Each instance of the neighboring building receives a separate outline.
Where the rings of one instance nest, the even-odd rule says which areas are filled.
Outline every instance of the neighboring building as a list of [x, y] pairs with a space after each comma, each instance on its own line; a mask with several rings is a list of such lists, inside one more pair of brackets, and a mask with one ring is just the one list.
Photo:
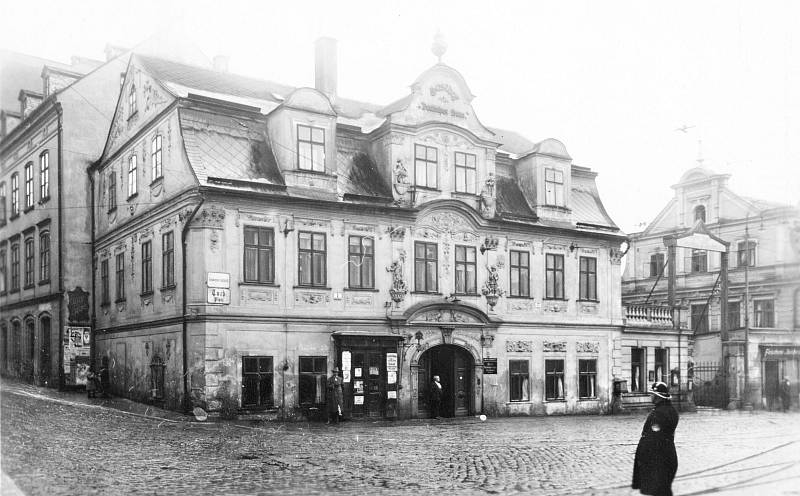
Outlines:
[[351, 100], [336, 95], [336, 42], [324, 38], [317, 43], [317, 88], [296, 88], [143, 56], [132, 57], [104, 153], [94, 168], [96, 354], [108, 359], [115, 394], [176, 408], [201, 406], [216, 416], [267, 410], [286, 418], [314, 415], [325, 404], [325, 379], [335, 365], [343, 372], [346, 416], [409, 418], [427, 415], [427, 392], [433, 374], [443, 378], [445, 413], [457, 416], [482, 412], [515, 415], [603, 412], [609, 406], [612, 377], [622, 372], [614, 350], [621, 323], [620, 266], [622, 234], [603, 209], [591, 170], [574, 165], [563, 144], [551, 138], [535, 144], [512, 132], [483, 126], [471, 106], [473, 96], [460, 73], [439, 61], [413, 82], [411, 94], [385, 107]]
[[[794, 248], [789, 241], [800, 222], [798, 208], [740, 196], [727, 189], [728, 175], [715, 173], [700, 166], [686, 172], [674, 187], [675, 196], [656, 218], [643, 232], [632, 235], [623, 282], [623, 301], [629, 310], [655, 306], [656, 311], [669, 313], [668, 309], [658, 306], [667, 304], [667, 252], [663, 238], [691, 231], [707, 234], [728, 243], [728, 272], [729, 288], [725, 315], [721, 315], [721, 253], [696, 249], [678, 248], [676, 259], [676, 302], [681, 308], [682, 327], [688, 329], [691, 339], [695, 399], [697, 403], [725, 406], [731, 401], [772, 407], [778, 401], [777, 387], [780, 379], [787, 376], [795, 387], [800, 380], [800, 318], [797, 313], [800, 300], [800, 258], [796, 240]], [[744, 352], [745, 334], [749, 337], [748, 350], [750, 397], [744, 398]], [[645, 358], [641, 358], [641, 370], [653, 370], [654, 358], [648, 344]], [[626, 346], [622, 349], [626, 355], [643, 353]]]
[[[80, 385], [85, 379], [85, 371], [89, 364], [90, 308], [87, 291], [91, 286], [91, 240], [90, 203], [87, 168], [99, 156], [118, 95], [120, 74], [125, 68], [125, 61], [113, 60], [105, 64], [81, 59], [69, 66], [5, 52], [2, 59], [3, 84], [24, 84], [13, 89], [20, 97], [18, 121], [9, 120], [11, 112], [4, 107], [3, 134], [0, 144], [0, 372], [44, 385]], [[62, 344], [60, 329], [66, 332], [69, 325], [74, 334]], [[39, 90], [31, 89], [31, 78], [38, 70]], [[10, 90], [3, 86], [4, 106]]]

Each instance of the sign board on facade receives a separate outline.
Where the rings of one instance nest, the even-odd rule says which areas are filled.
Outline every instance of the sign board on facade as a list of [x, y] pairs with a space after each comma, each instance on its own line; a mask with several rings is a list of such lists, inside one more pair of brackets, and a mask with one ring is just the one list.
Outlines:
[[497, 374], [497, 358], [483, 358], [483, 370], [484, 374]]
[[800, 347], [786, 346], [762, 346], [763, 357], [765, 360], [772, 359], [795, 358], [800, 357]]
[[74, 327], [66, 326], [64, 332], [62, 345], [64, 350], [63, 359], [63, 369], [65, 384], [69, 386], [78, 386], [86, 384], [90, 361], [91, 327]]
[[208, 287], [207, 302], [210, 304], [230, 304], [230, 289], [225, 289]]
[[398, 360], [397, 353], [386, 353], [386, 363], [387, 367], [386, 368], [387, 372], [397, 372], [398, 368]]
[[208, 288], [215, 288], [230, 289], [230, 273], [212, 272], [207, 272], [207, 284]]

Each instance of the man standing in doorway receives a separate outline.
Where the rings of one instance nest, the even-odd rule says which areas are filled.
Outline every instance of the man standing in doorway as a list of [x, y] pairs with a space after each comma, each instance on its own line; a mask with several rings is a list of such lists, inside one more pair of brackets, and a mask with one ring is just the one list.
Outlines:
[[434, 375], [430, 388], [430, 398], [431, 418], [440, 418], [441, 401], [443, 393], [442, 386], [440, 382], [440, 378], [438, 375]]
[[339, 375], [339, 371], [338, 367], [334, 367], [330, 377], [327, 379], [327, 408], [328, 418], [326, 423], [330, 424], [332, 419], [337, 425], [342, 414], [343, 396], [343, 392], [342, 388], [343, 380]]
[[646, 419], [636, 451], [634, 464], [632, 488], [639, 489], [642, 494], [661, 496], [672, 496], [671, 486], [678, 468], [678, 461], [674, 441], [674, 433], [679, 420], [678, 413], [671, 404], [668, 386], [662, 382], [655, 382], [649, 392], [655, 406]]

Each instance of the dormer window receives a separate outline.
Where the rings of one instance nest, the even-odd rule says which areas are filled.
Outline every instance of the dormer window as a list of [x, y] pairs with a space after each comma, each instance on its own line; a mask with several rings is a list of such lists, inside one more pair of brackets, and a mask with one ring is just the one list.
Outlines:
[[564, 206], [564, 180], [562, 171], [548, 168], [549, 169], [545, 169], [545, 201], [546, 205], [559, 206]]
[[476, 155], [459, 152], [455, 152], [456, 192], [460, 192], [476, 194]]
[[433, 189], [438, 189], [438, 150], [434, 147], [430, 147], [422, 145], [415, 145], [415, 185], [419, 187]]
[[297, 129], [297, 140], [298, 168], [302, 170], [308, 170], [316, 172], [325, 172], [325, 133], [324, 129], [298, 124]]
[[699, 220], [705, 223], [706, 221], [706, 210], [704, 206], [700, 205], [694, 208], [694, 220], [695, 222]]
[[128, 115], [129, 117], [135, 114], [137, 110], [136, 93], [136, 89], [135, 84], [132, 84], [129, 91], [128, 100]]

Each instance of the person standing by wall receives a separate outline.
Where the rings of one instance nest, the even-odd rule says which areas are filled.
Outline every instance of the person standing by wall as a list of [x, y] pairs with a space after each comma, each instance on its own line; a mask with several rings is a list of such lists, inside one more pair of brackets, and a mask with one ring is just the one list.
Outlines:
[[784, 377], [784, 378], [780, 385], [780, 392], [783, 412], [786, 412], [791, 409], [791, 385], [788, 377]]
[[678, 468], [678, 461], [674, 441], [674, 434], [680, 417], [672, 405], [668, 387], [664, 382], [655, 382], [650, 389], [651, 398], [655, 406], [646, 419], [635, 455], [633, 474], [632, 488], [639, 489], [642, 494], [661, 496], [672, 496], [671, 486]]
[[441, 412], [441, 402], [443, 394], [442, 386], [440, 382], [440, 377], [437, 375], [433, 377], [430, 388], [430, 398], [431, 418], [440, 418]]
[[343, 396], [342, 386], [343, 382], [342, 378], [338, 375], [339, 371], [338, 367], [334, 367], [330, 377], [327, 379], [327, 410], [328, 416], [326, 424], [330, 424], [332, 419], [337, 425], [342, 414]]

